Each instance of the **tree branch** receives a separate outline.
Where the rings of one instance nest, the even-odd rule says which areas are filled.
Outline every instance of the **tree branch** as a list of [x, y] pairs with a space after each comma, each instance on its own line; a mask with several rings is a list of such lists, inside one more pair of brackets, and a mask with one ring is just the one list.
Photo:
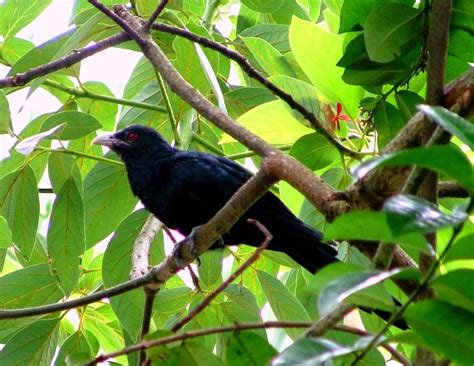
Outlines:
[[265, 236], [263, 243], [259, 246], [251, 256], [216, 289], [211, 293], [186, 316], [176, 323], [171, 329], [175, 333], [200, 313], [221, 293], [252, 264], [259, 258], [263, 250], [267, 248], [272, 238], [273, 238], [271, 234], [262, 224], [255, 220], [249, 219], [246, 221], [253, 224], [259, 228]]
[[452, 181], [446, 181], [444, 182], [439, 182], [438, 187], [438, 193], [440, 198], [448, 197], [459, 198], [465, 198], [469, 197], [469, 192], [462, 186], [456, 182]]
[[168, 0], [161, 0], [160, 2], [150, 17], [143, 26], [143, 30], [145, 31], [149, 31], [155, 21], [166, 6], [168, 2]]

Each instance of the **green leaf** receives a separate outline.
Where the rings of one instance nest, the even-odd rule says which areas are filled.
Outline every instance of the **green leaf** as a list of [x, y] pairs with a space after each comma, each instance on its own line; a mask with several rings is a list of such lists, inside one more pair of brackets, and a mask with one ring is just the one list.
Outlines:
[[295, 76], [294, 72], [289, 64], [280, 52], [269, 43], [263, 39], [251, 37], [242, 37], [244, 42], [260, 66], [268, 76], [279, 75]]
[[49, 155], [48, 164], [48, 173], [54, 193], [58, 193], [63, 185], [67, 179], [72, 178], [79, 192], [82, 194], [82, 183], [81, 174], [78, 167], [76, 163], [76, 159], [72, 155], [59, 153], [53, 153]]
[[285, 0], [275, 0], [270, 2], [266, 0], [242, 0], [241, 2], [250, 9], [261, 13], [272, 13], [276, 11], [283, 5], [284, 1]]
[[453, 6], [451, 26], [454, 28], [454, 26], [459, 27], [468, 31], [472, 33], [474, 30], [474, 25], [472, 20], [474, 16], [474, 5], [472, 1], [468, 0], [457, 0], [453, 2]]
[[77, 139], [101, 128], [102, 126], [96, 118], [86, 113], [75, 111], [64, 111], [52, 115], [44, 121], [44, 122], [40, 130], [45, 131], [57, 126], [66, 123], [66, 126], [58, 133], [58, 138], [62, 140], [70, 140]]
[[404, 122], [402, 116], [397, 108], [391, 104], [387, 102], [379, 103], [375, 110], [373, 122], [376, 129], [378, 133], [378, 138], [377, 140], [379, 151], [394, 138], [398, 133], [404, 125]]
[[395, 236], [399, 236], [415, 232], [424, 234], [435, 232], [442, 228], [455, 226], [459, 225], [467, 219], [468, 215], [464, 212], [460, 211], [456, 211], [451, 214], [443, 213], [435, 204], [417, 196], [400, 194], [391, 197], [385, 202], [383, 208], [387, 215], [387, 221], [391, 230]]
[[5, 39], [12, 37], [31, 22], [43, 12], [45, 8], [51, 4], [52, 0], [32, 0], [28, 1], [8, 0], [0, 2], [0, 33], [3, 37]]
[[426, 253], [432, 253], [432, 249], [422, 235], [418, 233], [414, 233], [405, 235], [396, 235], [391, 229], [388, 223], [388, 219], [386, 213], [369, 211], [353, 211], [340, 216], [335, 220], [326, 226], [324, 240], [332, 240], [336, 239], [343, 240], [359, 240], [388, 242], [395, 242], [407, 251], [412, 250], [423, 251]]
[[1, 212], [8, 222], [12, 235], [13, 242], [17, 245], [20, 250], [20, 254], [25, 258], [29, 258], [34, 246], [39, 217], [39, 199], [35, 174], [29, 166], [24, 166], [18, 170], [4, 177], [0, 182], [0, 206]]
[[474, 40], [470, 32], [457, 28], [451, 28], [449, 36], [449, 44], [448, 53], [459, 58], [464, 61], [468, 62], [472, 62], [474, 59]]
[[259, 38], [264, 40], [270, 44], [280, 52], [285, 53], [290, 51], [290, 48], [288, 38], [288, 32], [289, 28], [287, 25], [277, 24], [258, 24], [254, 26], [246, 29], [242, 32], [240, 34], [241, 37], [250, 37]]
[[68, 178], [64, 183], [58, 193], [53, 205], [51, 213], [47, 238], [48, 244], [48, 252], [51, 260], [49, 264], [58, 277], [62, 288], [66, 294], [70, 294], [76, 285], [81, 271], [79, 267], [81, 263], [80, 257], [84, 254], [85, 246], [84, 217], [83, 201], [81, 195], [73, 178]]
[[472, 244], [474, 241], [474, 234], [470, 234], [460, 238], [455, 241], [454, 245], [450, 249], [447, 254], [445, 258], [445, 262], [456, 260], [469, 259], [474, 259], [474, 252], [472, 249]]
[[[311, 129], [302, 125], [286, 107], [281, 101], [275, 100], [258, 106], [252, 109], [237, 119], [240, 124], [267, 141], [274, 144], [283, 144], [292, 143], [300, 137], [311, 132]], [[233, 142], [234, 140], [229, 135], [225, 134], [220, 142], [223, 143]]]
[[316, 133], [312, 133], [299, 138], [292, 147], [289, 154], [313, 171], [324, 168], [332, 164], [339, 156], [339, 152], [333, 145], [329, 143], [327, 139]]
[[137, 199], [131, 193], [125, 169], [123, 167], [103, 162], [98, 162], [85, 178], [84, 183], [84, 205], [86, 232], [86, 239], [87, 247], [89, 248], [110, 234], [123, 219], [130, 213], [137, 203]]
[[169, 315], [186, 309], [192, 299], [193, 291], [188, 287], [178, 287], [162, 290], [156, 295], [155, 302], [154, 310], [158, 315], [158, 317], [162, 317], [164, 315], [168, 316]]
[[424, 99], [418, 94], [408, 90], [402, 90], [395, 93], [395, 99], [399, 110], [402, 116], [405, 123], [409, 120], [416, 114], [418, 105], [423, 103]]
[[419, 10], [402, 4], [384, 4], [373, 9], [368, 15], [364, 25], [364, 35], [367, 51], [371, 60], [378, 62], [389, 62], [402, 55], [402, 48], [408, 44], [414, 38], [420, 36], [421, 18], [421, 14]]
[[16, 62], [28, 52], [32, 50], [35, 47], [33, 43], [27, 40], [20, 38], [7, 38], [3, 43], [1, 47], [1, 57], [6, 60], [9, 64], [13, 65]]
[[198, 270], [200, 282], [206, 289], [210, 289], [217, 283], [222, 281], [222, 275], [221, 277], [222, 268], [223, 252], [219, 250], [212, 251], [208, 251], [201, 256], [200, 257], [200, 264]]
[[49, 365], [52, 361], [57, 347], [59, 324], [60, 318], [54, 318], [52, 319], [42, 320], [32, 323], [15, 334], [5, 345], [0, 354], [0, 363], [5, 366], [28, 365]]
[[452, 305], [461, 307], [469, 311], [474, 313], [474, 269], [463, 268], [465, 269], [460, 269], [449, 272], [437, 278], [431, 283], [431, 287], [436, 291], [440, 300], [444, 301]]
[[310, 366], [324, 365], [328, 362], [337, 357], [354, 352], [357, 348], [343, 346], [325, 338], [301, 338], [285, 350], [273, 360], [272, 365], [283, 366], [299, 365]]
[[[224, 316], [230, 324], [241, 323], [262, 322], [262, 320], [257, 302], [253, 293], [243, 286], [235, 284], [231, 284], [223, 291], [229, 300], [219, 304]], [[260, 338], [267, 339], [265, 330], [261, 329], [256, 329], [251, 331], [260, 337]]]
[[9, 248], [12, 244], [12, 235], [11, 231], [8, 226], [8, 224], [6, 220], [3, 216], [0, 215], [0, 249], [5, 249]]
[[405, 316], [409, 324], [425, 341], [429, 348], [442, 354], [452, 361], [457, 362], [463, 365], [472, 365], [474, 362], [474, 345], [472, 341], [474, 338], [474, 313], [438, 300], [430, 300], [416, 303], [408, 309]]
[[450, 133], [454, 135], [471, 148], [471, 150], [474, 150], [474, 125], [456, 114], [442, 107], [438, 106], [433, 106], [423, 105], [419, 107], [421, 111], [425, 114], [432, 120], [440, 125]]
[[153, 364], [158, 364], [165, 366], [177, 365], [198, 366], [202, 365], [211, 366], [224, 366], [224, 362], [212, 353], [212, 351], [202, 346], [200, 342], [196, 340], [188, 340], [177, 347], [169, 348], [165, 347], [153, 348], [147, 351], [147, 355], [151, 360]]
[[275, 100], [275, 96], [270, 92], [266, 89], [262, 88], [250, 87], [240, 87], [228, 92], [225, 96], [225, 100], [226, 100], [229, 113], [233, 118], [238, 118], [246, 112], [260, 105], [270, 101]]
[[[320, 26], [299, 19], [294, 17], [290, 26], [290, 44], [295, 58], [305, 73], [319, 92], [332, 102], [340, 102], [351, 117], [355, 117], [358, 113], [358, 103], [363, 94], [363, 89], [359, 87], [349, 86], [341, 80], [342, 75], [344, 70], [335, 66], [342, 55], [343, 48], [342, 41], [340, 37], [325, 30]], [[307, 47], [316, 43], [319, 47]]]
[[[118, 110], [118, 104], [106, 102], [92, 98], [80, 98], [76, 101], [83, 112], [93, 116], [99, 121], [103, 130], [112, 131], [115, 125], [115, 120]], [[96, 81], [87, 81], [81, 85], [88, 92], [113, 97], [115, 96], [110, 89], [104, 83]]]
[[339, 33], [342, 33], [362, 30], [366, 19], [371, 10], [375, 7], [388, 1], [384, 0], [346, 0], [342, 2], [342, 7], [340, 11], [340, 18]]
[[0, 134], [5, 134], [9, 133], [14, 130], [13, 129], [10, 113], [9, 103], [3, 91], [1, 89], [0, 91]]
[[[57, 357], [54, 365], [57, 366], [70, 365], [69, 361], [73, 358], [80, 356], [85, 356], [85, 361], [92, 359], [96, 354], [99, 348], [99, 345], [94, 335], [90, 333], [87, 338], [82, 330], [78, 330], [67, 338], [61, 346]], [[94, 345], [89, 343], [94, 340]]]
[[[20, 73], [24, 72], [32, 68], [42, 65], [51, 61], [59, 48], [66, 43], [71, 35], [74, 31], [74, 29], [71, 29], [40, 45], [34, 48], [19, 59], [12, 67], [8, 72], [8, 76], [11, 76]], [[63, 70], [62, 69], [61, 73], [67, 73], [71, 74], [71, 71]]]
[[[57, 279], [51, 274], [47, 263], [27, 267], [17, 270], [0, 277], [0, 308], [5, 309], [15, 309], [57, 303], [64, 295], [58, 285]], [[19, 319], [5, 320], [0, 321], [0, 335], [9, 334], [32, 322], [32, 317]]]
[[[281, 89], [292, 96], [294, 100], [303, 105], [307, 110], [311, 112], [317, 117], [320, 113], [320, 106], [319, 101], [317, 96], [317, 92], [316, 88], [309, 84], [305, 82], [298, 79], [286, 76], [281, 75], [278, 75], [270, 77], [270, 81], [272, 82]], [[293, 113], [295, 113], [297, 118], [300, 118], [300, 114], [294, 111]], [[309, 127], [309, 122], [304, 121], [308, 124]]]
[[395, 269], [391, 271], [365, 271], [342, 276], [331, 282], [322, 290], [319, 296], [318, 305], [319, 311], [322, 317], [332, 311], [337, 305], [345, 300], [352, 295], [362, 290], [367, 290], [363, 293], [359, 293], [355, 300], [356, 304], [380, 308], [384, 310], [394, 310], [394, 305], [391, 296], [381, 287], [369, 289], [373, 286], [401, 273], [402, 269]]
[[[298, 321], [307, 322], [311, 321], [310, 317], [303, 306], [301, 304], [278, 279], [265, 272], [258, 270], [257, 275], [258, 280], [276, 318], [280, 321]], [[303, 332], [301, 329], [287, 329], [286, 331], [291, 338], [294, 339], [298, 338]]]
[[457, 146], [451, 145], [434, 146], [415, 148], [405, 150], [391, 154], [387, 154], [364, 162], [355, 169], [352, 173], [359, 179], [366, 175], [370, 170], [380, 167], [384, 167], [410, 165], [416, 165], [425, 168], [437, 171], [457, 181], [470, 191], [474, 191], [474, 175], [473, 168], [470, 162]]
[[278, 353], [267, 341], [250, 331], [244, 331], [242, 332], [234, 333], [230, 339], [227, 348], [226, 355], [227, 365], [232, 366], [239, 366], [244, 364], [253, 365], [267, 365], [272, 358]]
[[[115, 231], [114, 235], [110, 241], [104, 254], [102, 269], [102, 274], [104, 286], [109, 287], [122, 283], [128, 280], [132, 268], [131, 255], [133, 244], [149, 215], [145, 210], [140, 210], [132, 213], [122, 221]], [[139, 289], [115, 297], [110, 300], [115, 314], [134, 342], [139, 340], [144, 303], [144, 297], [143, 290]], [[152, 247], [156, 248], [160, 234], [158, 234], [157, 238]]]

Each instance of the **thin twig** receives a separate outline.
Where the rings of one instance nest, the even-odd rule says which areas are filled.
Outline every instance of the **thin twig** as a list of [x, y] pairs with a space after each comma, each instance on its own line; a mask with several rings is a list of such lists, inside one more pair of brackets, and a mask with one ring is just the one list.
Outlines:
[[124, 355], [162, 345], [184, 340], [208, 335], [213, 334], [217, 334], [229, 332], [258, 329], [279, 328], [306, 328], [312, 323], [302, 322], [290, 322], [268, 321], [270, 322], [236, 324], [217, 328], [203, 329], [195, 331], [190, 331], [170, 336], [164, 337], [160, 339], [148, 341], [146, 340], [131, 346], [126, 347], [121, 350], [108, 354], [100, 355], [93, 360], [85, 364], [85, 366], [91, 366], [118, 356]]
[[221, 293], [252, 264], [259, 258], [263, 250], [267, 248], [270, 242], [273, 238], [271, 234], [261, 223], [256, 220], [249, 219], [246, 221], [256, 226], [264, 235], [264, 241], [246, 261], [234, 272], [217, 288], [211, 293], [186, 316], [176, 323], [171, 329], [172, 331], [176, 332], [200, 313]]
[[150, 17], [143, 26], [143, 30], [145, 31], [149, 31], [155, 21], [161, 13], [166, 6], [168, 2], [168, 0], [161, 0], [159, 4], [154, 11]]
[[340, 321], [345, 315], [354, 309], [354, 306], [349, 304], [344, 303], [340, 303], [335, 309], [321, 318], [317, 321], [310, 327], [309, 327], [305, 333], [305, 336], [319, 337], [323, 334], [329, 329], [336, 325], [336, 323]]

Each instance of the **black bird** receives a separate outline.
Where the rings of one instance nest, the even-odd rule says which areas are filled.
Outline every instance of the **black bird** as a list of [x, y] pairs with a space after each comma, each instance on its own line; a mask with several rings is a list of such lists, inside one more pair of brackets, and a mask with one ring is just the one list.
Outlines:
[[[119, 155], [125, 164], [131, 188], [134, 194], [140, 199], [144, 206], [169, 228], [177, 231], [186, 236], [190, 234], [193, 228], [207, 222], [251, 176], [247, 170], [232, 160], [205, 153], [183, 151], [170, 146], [156, 130], [145, 126], [133, 125], [113, 134], [100, 136], [95, 139], [93, 143], [107, 146]], [[257, 220], [265, 226], [273, 236], [268, 249], [283, 252], [311, 272], [315, 272], [322, 267], [336, 261], [336, 250], [322, 242], [322, 234], [304, 223], [294, 215], [290, 211], [273, 193], [267, 191], [238, 221], [219, 243], [212, 244], [211, 250], [222, 245], [245, 244], [258, 247], [264, 240], [263, 234], [253, 225], [247, 222], [248, 217]]]
[[[133, 125], [115, 133], [97, 137], [92, 143], [106, 146], [118, 154], [124, 162], [132, 191], [140, 199], [144, 206], [169, 228], [177, 231], [186, 236], [190, 234], [192, 229], [207, 222], [251, 176], [247, 170], [232, 160], [205, 153], [184, 151], [174, 148], [167, 143], [158, 132], [151, 128], [139, 125]], [[257, 220], [269, 230], [273, 237], [268, 249], [284, 252], [309, 271], [313, 273], [324, 266], [337, 261], [335, 249], [322, 242], [322, 234], [300, 220], [272, 192], [267, 192], [242, 216], [220, 242], [214, 243], [211, 249], [215, 249], [225, 245], [247, 244], [253, 246], [260, 246], [264, 239], [263, 233], [247, 221], [248, 217]], [[392, 314], [384, 310], [361, 308], [365, 311], [372, 312], [387, 320]], [[408, 327], [403, 319], [398, 319], [394, 324], [404, 330]], [[394, 299], [395, 304], [399, 305], [398, 301]]]

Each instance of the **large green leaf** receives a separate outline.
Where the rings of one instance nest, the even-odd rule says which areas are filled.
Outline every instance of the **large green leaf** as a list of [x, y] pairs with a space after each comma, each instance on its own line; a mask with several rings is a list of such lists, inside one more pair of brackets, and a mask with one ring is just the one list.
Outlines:
[[353, 172], [356, 177], [361, 178], [371, 170], [378, 167], [383, 167], [407, 165], [416, 165], [428, 169], [432, 169], [458, 181], [470, 191], [474, 191], [474, 173], [472, 165], [462, 151], [451, 143], [450, 145], [433, 146], [416, 148], [405, 150], [391, 154], [383, 155], [377, 158], [366, 161], [359, 165]]
[[[267, 273], [259, 270], [257, 273], [258, 280], [276, 318], [281, 321], [301, 321], [306, 322], [311, 321], [310, 317], [303, 306], [301, 304], [288, 290], [279, 280]], [[301, 329], [288, 329], [287, 332], [292, 339], [296, 339], [301, 335], [302, 331]]]
[[4, 39], [12, 37], [41, 14], [44, 10], [52, 1], [50, 0], [32, 0], [28, 1], [8, 0], [0, 2], [0, 33]]
[[[351, 353], [357, 350], [357, 348], [351, 347], [343, 346], [325, 338], [302, 338], [289, 347], [273, 360], [272, 365], [285, 366], [297, 365], [306, 366], [314, 366], [325, 365], [333, 359], [337, 357]], [[361, 348], [362, 344], [360, 344], [358, 348]]]
[[[243, 286], [235, 284], [231, 284], [224, 290], [224, 294], [227, 296], [228, 300], [220, 304], [223, 314], [227, 321], [232, 324], [237, 323], [242, 323], [261, 322], [262, 320], [257, 302], [253, 293]], [[260, 337], [266, 339], [266, 334], [265, 330], [259, 329], [251, 331]]]
[[276, 11], [281, 7], [284, 2], [284, 0], [277, 0], [269, 2], [266, 0], [242, 0], [242, 3], [248, 7], [249, 8], [257, 12], [264, 13], [272, 13]]
[[337, 35], [331, 33], [319, 26], [303, 20], [294, 17], [290, 26], [290, 44], [295, 58], [305, 73], [319, 92], [332, 102], [340, 102], [350, 116], [355, 117], [358, 112], [358, 104], [363, 94], [362, 88], [353, 86], [349, 86], [342, 81], [343, 69], [335, 66], [342, 55], [343, 48], [342, 39]]
[[421, 12], [418, 10], [409, 6], [394, 3], [396, 4], [385, 4], [377, 7], [371, 10], [364, 24], [364, 35], [367, 51], [371, 60], [378, 62], [389, 62], [402, 55], [402, 48], [408, 44], [415, 37], [420, 36], [421, 20]]
[[215, 250], [213, 251], [209, 251], [200, 256], [200, 264], [198, 270], [200, 282], [203, 287], [207, 289], [211, 289], [213, 285], [217, 284], [217, 283], [222, 281], [222, 274], [221, 276], [222, 268], [223, 252], [219, 250]]
[[420, 110], [428, 116], [432, 120], [439, 124], [445, 129], [466, 144], [474, 151], [474, 125], [456, 114], [442, 107], [438, 106], [432, 106], [424, 105], [420, 106]]
[[283, 53], [290, 51], [289, 41], [288, 40], [288, 32], [289, 28], [287, 25], [275, 24], [259, 24], [252, 27], [248, 28], [241, 32], [239, 36], [246, 37], [254, 37], [259, 38], [264, 40], [270, 44], [279, 51]]
[[[118, 111], [118, 105], [115, 103], [106, 102], [92, 98], [82, 98], [77, 100], [78, 105], [82, 111], [95, 117], [99, 121], [102, 126], [102, 129], [112, 131], [115, 125], [115, 118]], [[104, 83], [95, 81], [89, 81], [82, 84], [83, 88], [90, 92], [111, 97], [115, 97], [112, 92]]]
[[20, 250], [20, 254], [25, 258], [29, 258], [34, 246], [39, 217], [39, 199], [37, 187], [37, 181], [33, 170], [27, 165], [12, 173], [4, 177], [0, 182], [0, 206], [1, 212], [8, 222], [12, 235], [13, 240]]
[[98, 162], [85, 178], [84, 183], [84, 205], [86, 232], [86, 239], [87, 247], [91, 247], [111, 233], [122, 220], [130, 213], [137, 203], [137, 199], [132, 194], [130, 190], [125, 170], [123, 167], [107, 163]]
[[20, 38], [7, 38], [3, 43], [1, 48], [1, 52], [2, 58], [6, 60], [9, 64], [13, 65], [16, 62], [28, 52], [32, 50], [35, 47], [33, 43], [27, 40]]
[[40, 320], [30, 324], [14, 335], [5, 345], [0, 354], [0, 363], [5, 366], [28, 365], [50, 365], [55, 354], [58, 340], [59, 326], [60, 318], [52, 318], [54, 319]]
[[388, 222], [387, 214], [383, 212], [363, 211], [354, 211], [346, 213], [327, 225], [325, 232], [325, 240], [332, 240], [336, 239], [343, 240], [354, 240], [379, 241], [387, 243], [391, 242], [395, 242], [408, 251], [413, 252], [413, 250], [419, 251], [423, 251], [427, 253], [432, 253], [432, 249], [428, 244], [425, 238], [420, 233], [412, 233], [404, 235], [397, 235], [391, 229]]
[[373, 118], [374, 127], [375, 127], [378, 133], [377, 138], [377, 142], [379, 150], [380, 150], [392, 140], [396, 136], [403, 126], [404, 122], [402, 116], [400, 112], [396, 107], [389, 103], [384, 101], [384, 102], [378, 104], [375, 111]]
[[[110, 287], [128, 280], [132, 268], [131, 255], [133, 244], [149, 215], [145, 210], [139, 210], [131, 214], [120, 223], [108, 245], [104, 255], [102, 270], [102, 275], [105, 287]], [[117, 317], [134, 342], [137, 341], [140, 333], [144, 301], [144, 295], [143, 290], [138, 289], [111, 299], [112, 307]], [[156, 246], [161, 244], [156, 239], [152, 246], [152, 250], [157, 250]]]
[[[20, 308], [37, 306], [55, 303], [65, 296], [59, 287], [56, 277], [51, 275], [48, 264], [41, 264], [20, 269], [0, 277], [0, 308], [5, 309]], [[20, 319], [4, 320], [0, 321], [0, 334], [8, 333], [32, 322], [32, 317]]]
[[0, 91], [0, 134], [4, 134], [9, 133], [11, 132], [13, 128], [10, 114], [9, 103], [3, 91], [1, 89]]
[[474, 338], [474, 313], [438, 300], [418, 302], [408, 309], [405, 315], [411, 327], [426, 341], [426, 345], [431, 349], [441, 353], [449, 359], [464, 365], [472, 365], [474, 362], [474, 345], [472, 341]]
[[389, 198], [384, 204], [383, 208], [387, 215], [387, 221], [393, 234], [398, 236], [415, 232], [422, 233], [429, 233], [437, 231], [442, 228], [447, 227], [451, 227], [459, 225], [467, 219], [468, 215], [462, 211], [456, 211], [451, 214], [444, 213], [434, 204], [422, 198], [411, 195], [404, 195], [400, 194]]
[[161, 365], [168, 366], [177, 365], [198, 366], [202, 365], [217, 366], [225, 366], [224, 362], [206, 348], [197, 340], [188, 340], [180, 345], [172, 348], [162, 347], [152, 348], [146, 352], [153, 364], [159, 363]]
[[67, 179], [72, 178], [79, 192], [82, 194], [82, 183], [81, 174], [78, 167], [76, 163], [76, 159], [72, 155], [60, 153], [53, 153], [49, 155], [48, 164], [48, 173], [54, 193], [58, 193]]
[[0, 215], [0, 249], [6, 249], [10, 247], [12, 243], [12, 235], [11, 231], [8, 226], [8, 223], [4, 217]]
[[294, 72], [289, 64], [280, 52], [269, 43], [263, 39], [252, 37], [242, 37], [244, 42], [260, 66], [268, 76], [280, 75], [295, 76]]
[[361, 305], [379, 308], [390, 311], [395, 309], [391, 296], [381, 287], [371, 287], [401, 273], [402, 269], [397, 269], [390, 271], [364, 271], [357, 273], [351, 273], [347, 275], [339, 277], [333, 281], [327, 284], [319, 294], [318, 307], [320, 314], [323, 316], [329, 313], [340, 303], [362, 290], [367, 290], [358, 295], [354, 300], [356, 304]]
[[[283, 102], [276, 100], [257, 106], [241, 116], [238, 120], [240, 124], [267, 141], [274, 144], [281, 144], [292, 143], [300, 137], [311, 132], [310, 128], [306, 127], [291, 113]], [[220, 143], [225, 143], [234, 141], [229, 135], [224, 135]]]
[[61, 346], [57, 357], [55, 361], [55, 366], [59, 366], [68, 365], [68, 361], [74, 360], [74, 357], [79, 357], [77, 356], [85, 357], [85, 361], [92, 359], [96, 354], [100, 347], [94, 335], [90, 331], [86, 338], [86, 336], [83, 330], [78, 330], [67, 338]]
[[58, 133], [58, 138], [62, 140], [71, 140], [79, 138], [88, 134], [91, 132], [101, 128], [102, 126], [96, 118], [86, 113], [75, 111], [64, 111], [52, 115], [45, 120], [41, 128], [42, 131], [49, 130], [56, 126], [66, 123], [65, 127]]
[[290, 155], [298, 160], [313, 171], [324, 168], [332, 164], [340, 156], [338, 150], [333, 145], [329, 143], [327, 139], [316, 133], [312, 133], [304, 136], [297, 140], [290, 150]]
[[244, 364], [253, 365], [267, 365], [272, 358], [278, 353], [267, 341], [254, 333], [249, 331], [243, 331], [245, 332], [234, 333], [230, 339], [227, 348], [226, 356], [227, 364], [230, 366], [239, 366]]
[[47, 238], [48, 244], [48, 251], [50, 258], [50, 265], [52, 269], [58, 277], [62, 288], [66, 294], [71, 293], [77, 283], [81, 271], [79, 267], [81, 262], [80, 258], [84, 252], [85, 248], [84, 213], [82, 197], [76, 184], [73, 178], [68, 178], [61, 187], [58, 193], [51, 212]]
[[435, 290], [438, 295], [439, 299], [449, 303], [455, 306], [458, 306], [474, 313], [474, 269], [464, 268], [466, 269], [460, 269], [449, 272], [437, 278], [431, 283], [431, 287]]

